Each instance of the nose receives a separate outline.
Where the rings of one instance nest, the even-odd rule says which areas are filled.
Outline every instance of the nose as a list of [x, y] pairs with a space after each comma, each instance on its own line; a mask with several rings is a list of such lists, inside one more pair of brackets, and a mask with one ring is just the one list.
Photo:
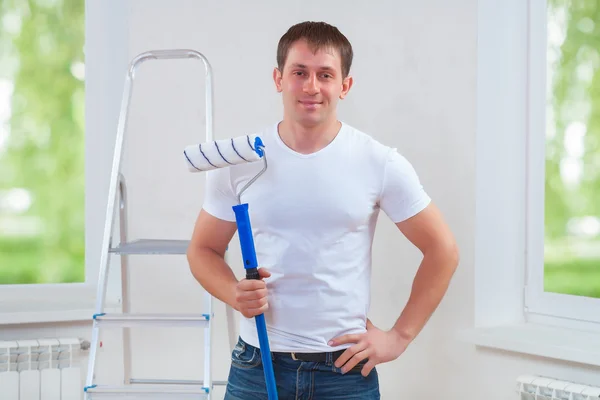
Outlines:
[[318, 94], [319, 90], [317, 78], [315, 74], [312, 74], [305, 80], [304, 85], [304, 92], [310, 95], [313, 95]]

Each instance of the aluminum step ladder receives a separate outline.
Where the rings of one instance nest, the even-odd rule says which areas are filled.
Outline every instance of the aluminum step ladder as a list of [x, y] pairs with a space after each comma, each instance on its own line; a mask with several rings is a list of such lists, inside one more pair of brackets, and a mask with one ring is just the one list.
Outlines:
[[[125, 178], [120, 171], [125, 131], [127, 126], [129, 106], [135, 72], [142, 63], [149, 60], [184, 59], [200, 60], [205, 66], [206, 92], [206, 142], [213, 141], [213, 96], [211, 67], [205, 56], [194, 50], [177, 49], [173, 50], [158, 50], [141, 53], [131, 61], [126, 78], [121, 105], [114, 151], [101, 253], [100, 268], [86, 380], [83, 399], [88, 400], [100, 398], [127, 398], [210, 399], [215, 385], [226, 385], [227, 381], [212, 381], [212, 355], [211, 348], [213, 309], [213, 298], [207, 291], [204, 295], [204, 310], [197, 314], [134, 314], [130, 312], [128, 257], [136, 255], [186, 255], [189, 240], [157, 240], [151, 239], [129, 240], [127, 233], [127, 190]], [[164, 327], [188, 327], [204, 329], [204, 373], [202, 381], [180, 380], [132, 379], [131, 362], [131, 345], [130, 328], [139, 326]], [[122, 386], [111, 386], [99, 384], [94, 381], [100, 332], [104, 328], [123, 328], [123, 347], [124, 381]], [[110, 260], [113, 255], [121, 257], [121, 281], [122, 313], [105, 313], [105, 306]], [[115, 246], [112, 237], [117, 199], [119, 203], [119, 222], [120, 242]], [[227, 305], [227, 321], [229, 329], [229, 344], [232, 350], [236, 339], [233, 333], [233, 310]]]

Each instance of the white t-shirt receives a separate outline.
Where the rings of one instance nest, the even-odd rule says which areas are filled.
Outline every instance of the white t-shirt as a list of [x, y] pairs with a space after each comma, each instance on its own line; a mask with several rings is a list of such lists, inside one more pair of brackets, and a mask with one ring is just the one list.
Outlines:
[[[430, 201], [410, 163], [395, 150], [380, 143], [368, 135], [344, 123], [334, 140], [320, 151], [306, 155], [294, 151], [284, 144], [277, 132], [278, 122], [258, 134], [264, 142], [268, 166], [267, 171], [251, 185], [240, 199], [248, 205], [259, 267], [267, 268], [272, 274], [267, 283], [269, 308], [265, 315], [271, 351], [323, 352], [336, 350], [350, 345], [332, 347], [327, 344], [330, 339], [346, 334], [365, 332], [370, 299], [371, 252], [377, 217], [380, 209], [395, 223], [413, 216], [425, 208]], [[250, 164], [242, 164], [208, 172], [204, 210], [216, 217], [228, 221], [236, 221], [232, 208], [237, 202], [237, 192], [263, 168], [263, 161]], [[259, 346], [255, 320], [240, 316], [240, 337], [252, 345]]]

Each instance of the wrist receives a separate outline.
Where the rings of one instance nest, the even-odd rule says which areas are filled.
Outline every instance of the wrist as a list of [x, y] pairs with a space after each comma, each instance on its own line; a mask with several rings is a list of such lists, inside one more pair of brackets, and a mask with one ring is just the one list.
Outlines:
[[237, 286], [238, 282], [237, 280], [234, 282], [232, 282], [230, 292], [230, 299], [228, 302], [229, 306], [231, 306], [234, 310], [239, 312], [240, 311], [239, 304], [237, 300]]
[[390, 343], [390, 347], [391, 355], [394, 359], [400, 356], [407, 348], [410, 344], [412, 340], [406, 333], [399, 330], [394, 327], [388, 332], [391, 337]]
[[411, 330], [405, 327], [401, 326], [393, 326], [392, 330], [399, 340], [406, 342], [412, 342], [416, 336]]

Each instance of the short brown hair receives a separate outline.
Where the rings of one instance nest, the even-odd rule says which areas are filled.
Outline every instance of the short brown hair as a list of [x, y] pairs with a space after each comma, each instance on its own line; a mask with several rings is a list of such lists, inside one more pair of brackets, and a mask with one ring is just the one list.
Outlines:
[[305, 21], [291, 26], [285, 34], [281, 38], [278, 44], [277, 53], [277, 62], [279, 70], [282, 71], [286, 61], [289, 49], [296, 41], [304, 39], [307, 42], [313, 52], [325, 48], [333, 48], [339, 51], [343, 78], [348, 77], [353, 59], [353, 50], [351, 45], [347, 38], [336, 27], [324, 22]]

